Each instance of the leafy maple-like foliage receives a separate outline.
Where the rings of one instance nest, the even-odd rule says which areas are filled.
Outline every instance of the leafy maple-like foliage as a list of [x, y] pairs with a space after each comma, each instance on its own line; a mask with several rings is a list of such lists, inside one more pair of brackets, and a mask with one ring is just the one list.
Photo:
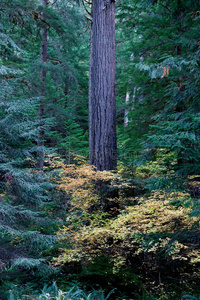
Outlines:
[[[62, 175], [59, 188], [66, 192], [70, 197], [71, 205], [70, 212], [67, 216], [65, 225], [58, 233], [60, 236], [60, 256], [54, 259], [54, 264], [62, 266], [76, 262], [87, 268], [96, 261], [97, 258], [104, 257], [109, 258], [112, 263], [112, 274], [118, 274], [124, 268], [130, 267], [133, 272], [143, 277], [143, 281], [146, 282], [154, 278], [154, 283], [161, 284], [164, 280], [165, 282], [171, 268], [170, 276], [176, 278], [181, 278], [183, 272], [191, 275], [185, 275], [185, 281], [189, 280], [189, 276], [193, 276], [194, 281], [198, 282], [198, 278], [195, 274], [200, 263], [200, 253], [198, 245], [199, 227], [199, 217], [191, 216], [192, 208], [183, 205], [184, 201], [189, 201], [190, 195], [185, 192], [167, 193], [163, 191], [155, 192], [151, 192], [149, 195], [123, 198], [121, 193], [118, 198], [109, 200], [118, 203], [118, 215], [113, 217], [109, 211], [103, 211], [102, 200], [102, 195], [97, 187], [100, 182], [106, 183], [110, 189], [113, 181], [116, 185], [116, 179], [121, 177], [117, 174], [113, 174], [110, 172], [98, 172], [92, 167], [85, 165], [78, 167], [73, 165], [67, 166], [62, 165]], [[122, 186], [123, 177], [120, 182], [119, 187]]]

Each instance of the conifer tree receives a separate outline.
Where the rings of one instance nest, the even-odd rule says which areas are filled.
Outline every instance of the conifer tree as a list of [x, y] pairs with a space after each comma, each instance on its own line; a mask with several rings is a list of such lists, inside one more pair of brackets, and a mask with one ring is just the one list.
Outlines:
[[[60, 209], [59, 194], [52, 191], [56, 189], [49, 181], [47, 169], [42, 175], [37, 169], [38, 133], [42, 123], [38, 119], [38, 109], [43, 103], [44, 95], [48, 100], [46, 107], [46, 115], [49, 119], [43, 120], [44, 128], [45, 151], [48, 152], [47, 146], [52, 146], [50, 137], [53, 135], [59, 150], [65, 147], [64, 142], [70, 131], [72, 142], [77, 135], [83, 135], [87, 132], [86, 105], [81, 106], [87, 96], [86, 75], [87, 66], [86, 59], [86, 44], [80, 48], [74, 37], [81, 33], [82, 28], [78, 30], [80, 12], [64, 2], [57, 7], [50, 5], [44, 9], [38, 1], [13, 1], [0, 2], [1, 25], [0, 30], [1, 37], [0, 100], [0, 196], [1, 205], [0, 212], [0, 236], [1, 240], [0, 251], [0, 275], [2, 279], [7, 272], [6, 268], [11, 267], [12, 272], [9, 274], [14, 274], [15, 270], [20, 270], [22, 277], [36, 275], [43, 276], [52, 272], [53, 268], [49, 268], [46, 259], [41, 253], [55, 242], [54, 234], [60, 221], [54, 220], [49, 213], [49, 207], [55, 207]], [[49, 54], [41, 63], [41, 40], [39, 32], [45, 25], [51, 28], [49, 36]], [[38, 75], [44, 67], [45, 61], [45, 72], [41, 74], [48, 89], [41, 89], [41, 79]], [[67, 16], [66, 25], [58, 15]], [[77, 151], [78, 147], [74, 141], [71, 147]], [[70, 26], [75, 28], [74, 33]], [[73, 116], [68, 115], [69, 110]], [[69, 125], [68, 120], [73, 120]], [[63, 14], [59, 14], [60, 8]], [[67, 31], [67, 39], [64, 37]], [[75, 128], [79, 128], [80, 134]], [[44, 43], [46, 42], [46, 32], [45, 36]], [[78, 62], [81, 56], [81, 63]], [[79, 125], [75, 123], [79, 120]], [[46, 170], [48, 166], [46, 161]]]
[[90, 50], [90, 68], [89, 91], [89, 133], [90, 163], [96, 166], [98, 170], [110, 170], [115, 169], [116, 165], [117, 146], [116, 137], [116, 115], [115, 92], [115, 3], [111, 0], [93, 0], [92, 5], [91, 43]]
[[0, 192], [1, 196], [0, 221], [0, 260], [1, 268], [0, 277], [4, 279], [7, 268], [10, 268], [11, 274], [17, 269], [23, 272], [35, 269], [42, 271], [47, 270], [45, 260], [39, 256], [40, 251], [53, 244], [55, 239], [50, 224], [49, 218], [39, 211], [41, 207], [47, 200], [47, 190], [50, 186], [48, 183], [40, 179], [40, 174], [34, 171], [35, 159], [34, 155], [38, 123], [37, 117], [38, 97], [34, 97], [30, 85], [28, 70], [28, 65], [30, 62], [30, 52], [26, 51], [29, 40], [27, 34], [30, 28], [28, 24], [33, 24], [32, 31], [34, 33], [34, 24], [30, 12], [36, 9], [36, 3], [32, 1], [27, 1], [24, 5], [15, 1], [5, 2], [0, 11], [2, 23], [1, 30], [2, 41], [1, 46], [1, 69], [0, 118], [0, 148], [1, 152], [0, 161]]
[[[145, 1], [140, 2], [136, 1], [127, 1], [123, 2], [119, 10], [119, 17], [122, 25], [120, 40], [125, 39], [123, 43], [119, 44], [119, 50], [124, 52], [119, 65], [120, 77], [120, 88], [123, 92], [125, 96], [127, 85], [131, 91], [135, 86], [139, 89], [136, 98], [136, 103], [133, 110], [128, 114], [131, 120], [125, 130], [127, 136], [127, 140], [125, 144], [122, 138], [122, 144], [126, 146], [127, 151], [136, 146], [138, 150], [142, 148], [139, 142], [143, 142], [143, 150], [152, 154], [148, 157], [155, 159], [155, 153], [161, 149], [167, 153], [171, 153], [172, 157], [177, 156], [170, 168], [171, 176], [167, 176], [168, 180], [165, 186], [169, 186], [177, 181], [171, 178], [176, 177], [179, 182], [179, 187], [183, 187], [181, 177], [187, 178], [188, 174], [197, 174], [199, 165], [199, 138], [197, 130], [199, 104], [197, 100], [199, 94], [198, 90], [198, 79], [199, 73], [198, 66], [199, 62], [198, 57], [197, 26], [199, 1], [190, 1], [152, 1], [152, 3]], [[156, 185], [162, 184], [156, 179]], [[127, 76], [126, 80], [123, 76]]]
[[[37, 144], [39, 148], [38, 153], [38, 158], [37, 167], [39, 170], [43, 170], [44, 164], [44, 149], [43, 151], [44, 145], [44, 119], [43, 121], [45, 114], [45, 106], [46, 98], [45, 100], [46, 94], [46, 75], [47, 75], [45, 63], [47, 62], [47, 24], [43, 23], [42, 28], [42, 35], [41, 56], [41, 60], [44, 65], [42, 66], [41, 77], [41, 85], [40, 96], [41, 98], [39, 108], [39, 113], [38, 111], [40, 126], [39, 131], [39, 135]], [[48, 0], [42, 0], [43, 5], [44, 9], [47, 7]], [[45, 20], [45, 15], [44, 17], [44, 22]]]

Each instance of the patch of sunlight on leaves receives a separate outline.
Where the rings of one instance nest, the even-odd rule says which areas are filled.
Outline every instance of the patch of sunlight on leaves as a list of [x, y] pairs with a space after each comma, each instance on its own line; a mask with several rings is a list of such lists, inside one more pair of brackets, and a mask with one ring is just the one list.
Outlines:
[[[138, 197], [137, 205], [128, 207], [114, 220], [112, 219], [102, 226], [96, 226], [93, 224], [85, 225], [78, 229], [66, 227], [60, 230], [60, 234], [68, 234], [67, 238], [63, 237], [62, 242], [66, 240], [66, 247], [61, 255], [55, 260], [55, 264], [57, 265], [72, 261], [80, 261], [85, 264], [100, 255], [105, 255], [110, 256], [114, 263], [115, 268], [120, 268], [124, 265], [130, 250], [133, 256], [137, 256], [144, 252], [153, 253], [162, 253], [174, 260], [187, 260], [192, 263], [199, 260], [200, 250], [191, 248], [187, 241], [183, 242], [178, 240], [177, 231], [185, 232], [187, 230], [191, 230], [195, 227], [200, 234], [199, 229], [196, 225], [198, 218], [189, 216], [192, 208], [183, 206], [177, 207], [173, 207], [170, 203], [184, 196], [184, 193], [171, 193], [167, 194], [163, 192], [152, 192], [149, 197]], [[72, 248], [67, 245], [73, 244]]]

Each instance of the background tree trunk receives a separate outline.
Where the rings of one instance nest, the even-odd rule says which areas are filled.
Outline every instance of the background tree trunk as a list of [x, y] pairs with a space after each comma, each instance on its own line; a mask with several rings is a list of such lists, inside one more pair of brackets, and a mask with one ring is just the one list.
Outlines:
[[90, 158], [90, 163], [96, 166], [98, 170], [111, 170], [116, 168], [117, 154], [116, 129], [116, 112], [115, 89], [115, 3], [111, 0], [93, 0], [91, 36], [90, 61], [90, 70], [89, 93], [89, 136]]
[[[37, 169], [39, 170], [43, 170], [44, 164], [44, 126], [45, 106], [46, 86], [46, 70], [45, 66], [42, 66], [41, 77], [42, 85], [41, 83], [40, 97], [41, 97], [38, 114], [39, 118], [39, 127], [40, 125], [39, 131], [39, 135], [37, 144], [39, 151], [38, 149], [38, 154]], [[47, 30], [47, 25], [43, 23], [42, 34], [41, 57], [42, 64], [46, 63], [47, 59], [47, 35], [48, 37]], [[42, 0], [43, 6], [46, 7], [48, 2], [48, 0]]]
[[126, 106], [124, 114], [124, 127], [127, 127], [128, 125], [128, 124], [129, 118], [128, 120], [129, 109], [127, 107], [128, 103], [129, 105], [130, 97], [130, 91], [127, 91], [126, 94], [126, 99], [125, 100]]

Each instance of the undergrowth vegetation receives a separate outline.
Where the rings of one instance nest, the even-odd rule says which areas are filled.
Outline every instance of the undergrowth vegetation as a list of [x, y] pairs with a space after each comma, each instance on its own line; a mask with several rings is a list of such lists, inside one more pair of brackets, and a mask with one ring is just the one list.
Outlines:
[[[48, 251], [49, 255], [54, 254], [52, 258], [53, 265], [60, 268], [72, 280], [77, 280], [85, 284], [99, 284], [107, 291], [116, 288], [130, 296], [150, 293], [158, 297], [163, 292], [173, 299], [181, 298], [186, 293], [197, 291], [200, 283], [200, 278], [199, 217], [194, 208], [199, 202], [198, 197], [191, 197], [191, 189], [198, 186], [195, 177], [191, 179], [187, 191], [178, 192], [162, 190], [147, 191], [148, 185], [142, 184], [138, 179], [157, 176], [158, 171], [161, 175], [163, 168], [163, 164], [157, 161], [157, 167], [153, 174], [152, 162], [143, 167], [135, 168], [135, 178], [128, 176], [124, 177], [124, 170], [121, 166], [117, 172], [100, 172], [83, 162], [72, 165], [66, 165], [62, 162], [55, 160], [51, 167], [58, 172], [55, 179], [58, 183], [58, 191], [66, 194], [68, 198], [68, 210], [66, 214], [66, 222], [57, 233], [59, 238], [59, 242]], [[158, 160], [163, 162], [167, 157]]]
[[[53, 282], [52, 286], [44, 286], [44, 287], [41, 292], [37, 291], [37, 295], [35, 290], [35, 295], [26, 295], [24, 294], [24, 290], [19, 288], [13, 289], [9, 294], [9, 300], [26, 300], [30, 299], [35, 300], [84, 300], [106, 300], [110, 299], [110, 295], [114, 292], [112, 291], [106, 295], [104, 293], [101, 289], [90, 291], [92, 292], [87, 292], [82, 289], [76, 285], [71, 286], [73, 287], [68, 286], [68, 291], [66, 292], [63, 291], [58, 288], [56, 282]], [[122, 299], [118, 298], [118, 300]]]
[[[48, 176], [46, 180], [54, 186], [51, 195], [51, 200], [41, 205], [43, 212], [38, 232], [32, 230], [36, 227], [31, 227], [26, 239], [26, 231], [17, 235], [14, 230], [8, 241], [10, 251], [15, 253], [15, 258], [1, 261], [1, 267], [3, 299], [15, 300], [22, 299], [138, 299], [191, 299], [183, 296], [189, 294], [198, 296], [200, 281], [200, 262], [199, 200], [197, 191], [200, 185], [197, 176], [189, 176], [182, 191], [178, 191], [163, 189], [150, 190], [148, 180], [165, 173], [165, 162], [175, 158], [162, 154], [156, 160], [135, 168], [131, 170], [120, 165], [117, 171], [98, 171], [92, 166], [88, 165], [83, 157], [77, 156], [72, 164], [68, 165], [56, 155], [47, 155], [45, 171]], [[53, 280], [57, 280], [58, 288], [56, 284], [48, 288]], [[23, 256], [20, 250], [20, 245], [27, 254]], [[52, 238], [52, 242], [44, 241], [45, 233], [48, 240]], [[41, 234], [42, 241], [37, 240], [37, 234]], [[79, 282], [79, 287], [72, 285], [74, 281]], [[25, 246], [25, 240], [30, 246]], [[12, 282], [6, 280], [12, 277]], [[14, 216], [19, 214], [13, 211]], [[38, 287], [38, 278], [40, 283]]]

